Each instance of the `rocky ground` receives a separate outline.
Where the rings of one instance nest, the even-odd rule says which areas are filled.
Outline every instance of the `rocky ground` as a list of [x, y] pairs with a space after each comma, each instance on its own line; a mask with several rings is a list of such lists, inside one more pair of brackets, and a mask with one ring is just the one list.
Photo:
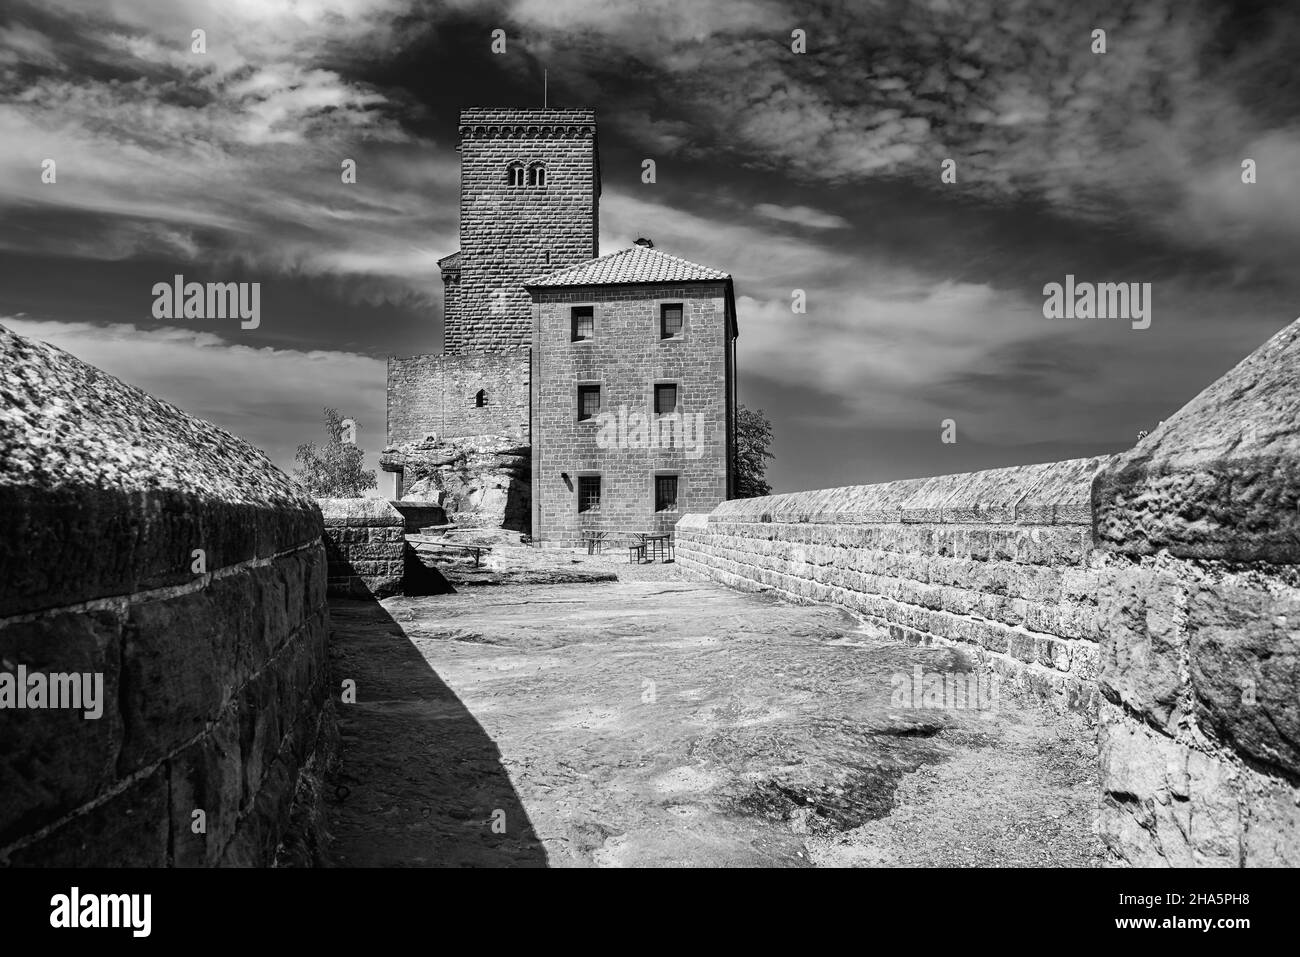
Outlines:
[[1077, 716], [1057, 716], [1002, 697], [987, 710], [899, 707], [894, 676], [968, 669], [962, 652], [876, 641], [860, 633], [852, 616], [833, 608], [797, 606], [684, 579], [672, 565], [627, 565], [626, 555], [496, 549], [493, 588], [458, 585], [458, 594], [331, 604], [335, 678], [357, 681], [358, 703], [339, 707], [342, 757], [327, 794], [332, 861], [341, 866], [931, 865], [974, 866], [1095, 865], [1099, 853], [1092, 810], [1098, 792], [1091, 732]]

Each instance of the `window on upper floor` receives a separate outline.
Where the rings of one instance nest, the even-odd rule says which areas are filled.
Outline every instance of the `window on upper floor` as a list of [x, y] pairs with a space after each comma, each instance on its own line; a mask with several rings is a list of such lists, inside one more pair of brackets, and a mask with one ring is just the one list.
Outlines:
[[594, 306], [574, 306], [571, 311], [571, 341], [578, 341], [591, 340], [594, 336]]
[[661, 320], [661, 338], [673, 338], [678, 337], [682, 334], [683, 322], [683, 305], [679, 303], [671, 304], [665, 303], [660, 306]]
[[521, 187], [525, 185], [525, 170], [523, 164], [518, 162], [509, 164], [507, 174], [508, 180], [508, 185], [512, 187]]
[[654, 413], [663, 414], [675, 412], [677, 408], [678, 398], [678, 389], [676, 384], [655, 384], [654, 389]]
[[547, 171], [545, 166], [540, 162], [534, 162], [528, 168], [528, 185], [535, 187], [547, 187]]
[[485, 390], [480, 389], [476, 394], [475, 399], [475, 406], [480, 408], [487, 406], [487, 399]]

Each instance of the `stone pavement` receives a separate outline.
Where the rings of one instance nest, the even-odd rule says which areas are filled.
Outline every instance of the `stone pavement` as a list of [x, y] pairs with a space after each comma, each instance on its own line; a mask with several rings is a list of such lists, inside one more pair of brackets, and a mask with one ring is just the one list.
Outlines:
[[920, 666], [925, 674], [968, 670], [962, 651], [882, 642], [860, 633], [852, 616], [831, 607], [797, 606], [686, 580], [670, 565], [626, 566], [618, 557], [575, 555], [578, 566], [616, 571], [620, 581], [463, 588], [458, 595], [331, 603], [334, 682], [357, 680], [358, 704], [340, 705], [341, 761], [326, 790], [332, 861], [340, 866], [511, 866], [808, 865], [1091, 866], [1099, 861], [1093, 809], [1097, 792], [1093, 733], [1078, 715], [1060, 716], [1000, 697], [992, 709], [916, 707], [897, 697]]

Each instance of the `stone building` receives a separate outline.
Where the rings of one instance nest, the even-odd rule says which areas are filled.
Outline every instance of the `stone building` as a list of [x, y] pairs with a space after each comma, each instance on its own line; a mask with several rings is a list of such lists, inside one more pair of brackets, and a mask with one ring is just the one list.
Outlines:
[[661, 252], [646, 239], [631, 248], [532, 280], [526, 285], [534, 301], [532, 364], [532, 522], [546, 538], [572, 543], [585, 531], [669, 530], [683, 514], [732, 497], [736, 317], [731, 276]]
[[733, 490], [736, 314], [731, 276], [657, 250], [650, 241], [598, 258], [600, 175], [595, 116], [591, 110], [467, 109], [460, 114], [460, 249], [438, 261], [444, 283], [444, 347], [441, 354], [389, 359], [387, 445], [381, 461], [390, 498], [436, 500], [454, 520], [530, 531], [537, 542], [571, 545], [584, 530], [637, 531], [667, 530], [684, 511], [706, 510], [728, 498]]

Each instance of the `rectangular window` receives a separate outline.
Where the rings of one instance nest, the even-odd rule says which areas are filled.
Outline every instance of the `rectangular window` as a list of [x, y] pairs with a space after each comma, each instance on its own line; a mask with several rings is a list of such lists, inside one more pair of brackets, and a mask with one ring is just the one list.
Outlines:
[[594, 307], [590, 306], [572, 307], [572, 341], [581, 341], [593, 339], [594, 334]]
[[654, 389], [654, 413], [659, 414], [664, 414], [676, 411], [677, 405], [677, 384], [655, 384]]
[[678, 490], [678, 475], [656, 475], [655, 480], [655, 512], [674, 512], [678, 510], [677, 502]]
[[579, 513], [599, 512], [601, 493], [601, 476], [578, 476], [578, 509]]
[[578, 390], [578, 421], [589, 420], [600, 412], [600, 385], [579, 385]]
[[683, 323], [683, 304], [661, 304], [661, 338], [673, 338], [681, 335]]

